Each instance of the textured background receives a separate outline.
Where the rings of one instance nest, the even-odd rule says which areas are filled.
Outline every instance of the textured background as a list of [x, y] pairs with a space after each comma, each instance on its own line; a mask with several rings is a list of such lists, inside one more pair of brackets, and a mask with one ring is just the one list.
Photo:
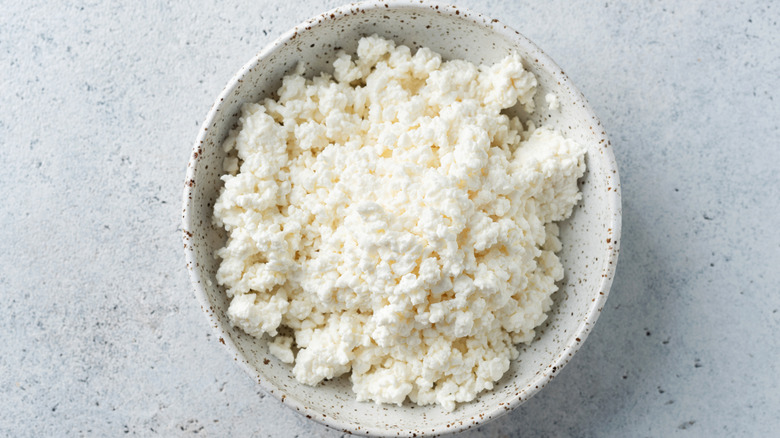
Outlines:
[[[116, 2], [78, 1], [66, 6], [4, 0], [0, 19], [0, 185], [5, 192], [0, 224], [0, 436], [146, 435], [341, 436], [292, 412], [264, 392], [236, 366], [212, 335], [191, 290], [184, 263], [179, 225], [182, 184], [191, 144], [212, 102], [234, 72], [280, 33], [342, 1], [286, 2]], [[598, 324], [579, 354], [547, 388], [516, 411], [463, 436], [655, 436], [770, 436], [780, 428], [780, 287], [780, 144], [778, 140], [780, 72], [780, 5], [769, 1], [609, 2], [513, 2], [462, 0], [459, 4], [504, 20], [546, 49], [586, 95], [612, 138], [623, 182], [624, 215], [621, 257], [611, 296]]]

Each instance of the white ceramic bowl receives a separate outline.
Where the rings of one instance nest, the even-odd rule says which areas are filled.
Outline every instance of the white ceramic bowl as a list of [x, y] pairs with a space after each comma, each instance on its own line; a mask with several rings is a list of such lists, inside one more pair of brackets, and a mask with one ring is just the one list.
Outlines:
[[[329, 11], [290, 30], [260, 52], [233, 77], [208, 114], [194, 146], [187, 173], [183, 217], [184, 243], [188, 268], [199, 301], [218, 337], [237, 361], [258, 383], [284, 403], [307, 417], [340, 430], [362, 434], [408, 436], [439, 434], [469, 428], [497, 417], [520, 405], [556, 376], [582, 344], [602, 309], [616, 268], [621, 217], [620, 190], [616, 163], [603, 127], [582, 96], [559, 67], [532, 42], [502, 23], [462, 8], [427, 2], [405, 0], [354, 4]], [[218, 286], [214, 276], [219, 262], [212, 254], [225, 243], [225, 232], [212, 224], [213, 206], [221, 185], [223, 152], [220, 145], [238, 117], [242, 103], [256, 101], [278, 89], [282, 76], [303, 61], [307, 72], [332, 71], [330, 64], [337, 46], [354, 54], [359, 37], [375, 33], [415, 49], [424, 45], [450, 59], [464, 59], [476, 63], [497, 61], [513, 50], [522, 54], [526, 68], [535, 74], [539, 83], [533, 120], [553, 126], [587, 147], [587, 172], [581, 181], [583, 198], [570, 219], [561, 225], [562, 258], [565, 274], [548, 319], [538, 330], [537, 339], [529, 346], [520, 346], [521, 354], [493, 390], [481, 394], [474, 402], [459, 405], [452, 413], [435, 406], [420, 407], [407, 403], [402, 407], [356, 402], [347, 376], [313, 387], [296, 383], [289, 366], [281, 363], [268, 353], [266, 343], [231, 327], [225, 313], [229, 304], [223, 288]], [[557, 95], [561, 109], [548, 112], [544, 97], [549, 91]]]

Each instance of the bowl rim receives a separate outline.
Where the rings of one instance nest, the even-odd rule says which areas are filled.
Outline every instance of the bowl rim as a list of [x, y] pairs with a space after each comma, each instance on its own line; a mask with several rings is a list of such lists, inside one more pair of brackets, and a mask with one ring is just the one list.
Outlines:
[[463, 7], [437, 1], [405, 0], [369, 0], [362, 2], [346, 4], [322, 13], [299, 24], [269, 43], [233, 76], [212, 105], [201, 126], [190, 156], [184, 185], [182, 223], [185, 258], [192, 286], [202, 309], [219, 340], [235, 358], [241, 368], [265, 390], [281, 402], [307, 418], [339, 431], [362, 435], [377, 436], [434, 436], [452, 433], [478, 426], [500, 417], [516, 408], [540, 391], [570, 360], [586, 339], [604, 307], [614, 276], [619, 252], [622, 212], [618, 166], [608, 138], [604, 130], [599, 134], [603, 139], [603, 160], [612, 174], [611, 189], [606, 195], [611, 214], [610, 223], [612, 242], [602, 260], [602, 276], [597, 288], [599, 292], [591, 303], [589, 311], [557, 358], [527, 386], [510, 400], [475, 418], [423, 430], [405, 428], [389, 430], [331, 418], [301, 403], [294, 397], [286, 397], [279, 388], [272, 385], [243, 358], [228, 332], [229, 328], [223, 327], [215, 313], [204, 289], [193, 246], [189, 244], [192, 234], [189, 229], [193, 199], [195, 172], [200, 154], [198, 152], [219, 110], [247, 73], [301, 32], [308, 32], [326, 19], [335, 19], [364, 10], [380, 9], [384, 10], [405, 9], [435, 10], [440, 13], [477, 24], [501, 35], [527, 51], [564, 86], [568, 87], [596, 125], [602, 127], [601, 123], [584, 96], [574, 85], [561, 68], [532, 41], [514, 29], [500, 21]]

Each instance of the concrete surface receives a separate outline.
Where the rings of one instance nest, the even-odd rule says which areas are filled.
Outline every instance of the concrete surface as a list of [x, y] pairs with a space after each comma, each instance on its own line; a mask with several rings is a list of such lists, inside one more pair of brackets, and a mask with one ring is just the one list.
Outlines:
[[[211, 104], [229, 78], [261, 47], [297, 23], [341, 2], [117, 2], [75, 1], [67, 5], [40, 1], [4, 2], [0, 16], [0, 179], [4, 200], [0, 215], [0, 436], [204, 435], [209, 436], [341, 436], [290, 411], [264, 392], [230, 360], [209, 329], [192, 293], [184, 265], [179, 227], [180, 195], [191, 144]], [[505, 20], [543, 47], [560, 64], [589, 99], [610, 134], [621, 169], [624, 198], [624, 230], [618, 274], [606, 309], [584, 348], [552, 384], [518, 410], [465, 436], [771, 436], [780, 428], [780, 268], [780, 144], [778, 140], [780, 73], [780, 5], [769, 1], [519, 2], [463, 0], [459, 4]]]

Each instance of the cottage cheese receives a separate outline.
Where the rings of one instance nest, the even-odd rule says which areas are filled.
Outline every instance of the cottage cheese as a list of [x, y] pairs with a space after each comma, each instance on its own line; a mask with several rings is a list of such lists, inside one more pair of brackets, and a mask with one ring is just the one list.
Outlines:
[[558, 109], [559, 109], [559, 103], [556, 95], [552, 93], [549, 93], [545, 95], [545, 100], [548, 105], [549, 110], [554, 111]]
[[[402, 404], [407, 398], [420, 405], [436, 403], [447, 409], [471, 400], [502, 377], [518, 354], [515, 344], [531, 342], [535, 328], [545, 320], [563, 270], [556, 253], [561, 249], [556, 222], [568, 217], [580, 196], [575, 182], [585, 171], [583, 147], [548, 128], [530, 126], [501, 112], [518, 104], [528, 114], [534, 110], [535, 77], [523, 68], [519, 56], [514, 54], [493, 65], [477, 66], [461, 60], [446, 61], [426, 47], [415, 52], [374, 35], [360, 40], [355, 59], [341, 52], [334, 63], [334, 73], [305, 80], [302, 67], [284, 79], [276, 100], [244, 105], [239, 124], [223, 144], [226, 151], [224, 186], [214, 208], [215, 222], [229, 232], [228, 244], [216, 253], [223, 260], [216, 276], [232, 301], [227, 312], [232, 323], [254, 337], [270, 336], [269, 351], [283, 362], [293, 363], [295, 379], [311, 386], [349, 372], [357, 400]], [[277, 334], [285, 326], [292, 337]]]

